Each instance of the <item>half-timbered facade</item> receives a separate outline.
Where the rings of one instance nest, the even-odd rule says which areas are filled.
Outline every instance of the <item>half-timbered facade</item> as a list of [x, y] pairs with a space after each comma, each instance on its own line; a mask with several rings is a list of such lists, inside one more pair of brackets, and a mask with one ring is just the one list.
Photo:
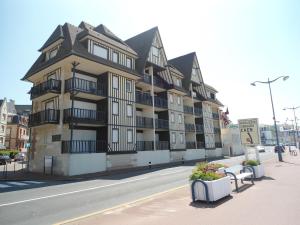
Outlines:
[[[32, 113], [29, 118], [29, 124], [31, 131], [30, 170], [38, 172], [44, 171], [45, 161], [45, 156], [52, 156], [54, 161], [53, 170], [55, 174], [71, 175], [96, 172], [127, 167], [146, 166], [184, 160], [200, 159], [205, 157], [204, 149], [215, 149], [216, 145], [215, 131], [213, 113], [217, 112], [218, 105], [209, 100], [200, 69], [195, 53], [168, 61], [159, 31], [156, 27], [123, 41], [102, 24], [95, 27], [82, 21], [78, 27], [69, 24], [59, 25], [40, 49], [41, 54], [26, 74], [23, 79], [33, 83], [30, 93], [32, 104]], [[212, 87], [209, 93], [215, 93]]]

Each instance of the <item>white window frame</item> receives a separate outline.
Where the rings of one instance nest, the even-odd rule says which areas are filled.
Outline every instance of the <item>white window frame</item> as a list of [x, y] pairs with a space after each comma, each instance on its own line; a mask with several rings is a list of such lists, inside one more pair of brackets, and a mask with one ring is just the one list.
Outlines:
[[[94, 44], [93, 54], [101, 58], [108, 59], [108, 48], [105, 47], [97, 44]], [[99, 51], [96, 51], [97, 47]], [[103, 54], [106, 53], [106, 55]]]
[[175, 115], [172, 111], [171, 113], [171, 122], [174, 123], [175, 121]]
[[49, 59], [53, 58], [57, 55], [58, 51], [58, 47], [55, 48], [49, 51], [49, 56], [48, 57]]
[[112, 114], [115, 115], [119, 115], [119, 102], [115, 101], [113, 101], [112, 104]]
[[182, 133], [180, 133], [180, 143], [183, 144], [184, 144], [184, 134]]
[[[126, 80], [126, 91], [128, 92], [132, 92], [132, 81], [130, 80]], [[128, 89], [128, 87], [129, 87], [129, 88]]]
[[119, 77], [115, 75], [112, 76], [112, 81], [113, 89], [119, 89]]
[[[119, 53], [115, 51], [113, 51], [112, 56], [112, 61], [116, 63], [119, 63]], [[116, 55], [116, 59], [115, 61], [115, 57]]]
[[127, 129], [127, 143], [133, 143], [133, 130], [131, 129]]
[[[132, 68], [132, 58], [126, 57], [126, 67], [131, 68]], [[130, 61], [130, 66], [129, 64]]]
[[176, 144], [176, 133], [174, 132], [171, 133], [172, 140], [172, 144]]
[[112, 131], [112, 143], [118, 143], [119, 141], [119, 129], [115, 128], [113, 128]]
[[181, 125], [182, 122], [182, 114], [178, 114], [178, 120]]
[[177, 96], [177, 104], [180, 105], [181, 105], [181, 96]]
[[131, 104], [127, 104], [127, 117], [132, 117], [133, 115], [133, 105]]
[[174, 103], [174, 100], [173, 95], [174, 94], [170, 93], [170, 102], [173, 103]]

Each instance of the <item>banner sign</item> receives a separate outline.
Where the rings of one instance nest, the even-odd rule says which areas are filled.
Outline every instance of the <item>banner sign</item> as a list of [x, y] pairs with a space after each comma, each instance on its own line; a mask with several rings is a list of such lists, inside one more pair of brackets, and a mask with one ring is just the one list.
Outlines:
[[241, 143], [244, 145], [260, 145], [260, 139], [259, 126], [258, 119], [256, 118], [253, 118], [249, 119], [244, 119], [238, 120], [239, 128], [240, 129]]

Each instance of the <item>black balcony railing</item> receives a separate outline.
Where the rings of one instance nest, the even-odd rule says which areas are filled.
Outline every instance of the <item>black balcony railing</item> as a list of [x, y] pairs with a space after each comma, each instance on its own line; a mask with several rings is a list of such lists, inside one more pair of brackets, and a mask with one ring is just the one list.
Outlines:
[[61, 82], [60, 80], [50, 79], [31, 88], [30, 93], [31, 100], [38, 97], [43, 95], [49, 92], [54, 93], [61, 93]]
[[217, 113], [212, 113], [212, 115], [213, 119], [218, 120], [219, 120], [219, 114]]
[[205, 143], [203, 142], [197, 142], [197, 149], [201, 149], [205, 148]]
[[156, 107], [163, 108], [167, 108], [168, 106], [167, 100], [160, 97], [155, 96], [154, 101], [155, 108]]
[[136, 150], [139, 151], [145, 151], [154, 150], [153, 141], [137, 141], [136, 144]]
[[153, 120], [154, 119], [145, 117], [137, 116], [136, 116], [136, 127], [141, 128], [153, 128]]
[[169, 148], [169, 142], [167, 141], [156, 141], [156, 150], [168, 150]]
[[220, 142], [215, 142], [215, 147], [218, 148], [222, 148], [222, 143]]
[[214, 133], [220, 133], [220, 128], [216, 127], [214, 127]]
[[194, 142], [188, 142], [187, 140], [186, 145], [186, 149], [196, 149], [196, 143]]
[[202, 109], [197, 107], [194, 108], [195, 114], [197, 116], [202, 116]]
[[136, 103], [138, 103], [152, 106], [152, 97], [149, 93], [145, 93], [138, 91], [136, 91], [135, 95], [136, 99]]
[[107, 143], [106, 141], [98, 140], [75, 140], [71, 141], [62, 141], [62, 153], [96, 153], [107, 152]]
[[160, 119], [155, 119], [155, 128], [158, 129], [169, 129], [169, 122], [168, 120]]
[[165, 88], [166, 88], [166, 82], [161, 78], [157, 76], [153, 76], [153, 85], [158, 87]]
[[193, 124], [185, 124], [185, 131], [188, 132], [194, 132], [195, 130], [195, 125]]
[[199, 133], [203, 134], [204, 132], [203, 125], [198, 124], [194, 125], [196, 126], [196, 132]]
[[[107, 117], [105, 112], [104, 111], [100, 111], [84, 109], [74, 108], [73, 111], [73, 122], [78, 123], [94, 123], [99, 124], [106, 123], [107, 121]], [[69, 123], [72, 122], [72, 109], [65, 109], [64, 112], [64, 121], [65, 123]]]
[[107, 87], [102, 83], [103, 84], [98, 84], [95, 82], [79, 78], [72, 78], [65, 81], [65, 91], [68, 92], [82, 92], [95, 95], [102, 96], [106, 96], [107, 94]]
[[184, 106], [184, 113], [191, 114], [193, 114], [193, 107], [189, 106]]
[[60, 112], [61, 111], [52, 109], [47, 109], [47, 110], [34, 113], [29, 115], [29, 124], [28, 122], [29, 127], [37, 126], [45, 124], [59, 124]]
[[142, 80], [146, 83], [150, 84], [151, 86], [151, 76], [147, 74], [144, 74], [142, 78]]

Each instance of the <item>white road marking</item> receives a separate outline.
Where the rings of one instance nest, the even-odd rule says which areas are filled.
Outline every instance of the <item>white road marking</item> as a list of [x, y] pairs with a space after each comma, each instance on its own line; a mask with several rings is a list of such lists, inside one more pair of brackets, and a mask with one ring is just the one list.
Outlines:
[[41, 184], [46, 182], [36, 181], [24, 181], [22, 182], [33, 184]]
[[0, 188], [7, 188], [12, 186], [2, 183], [0, 183]]
[[24, 186], [29, 185], [29, 184], [21, 182], [5, 182], [9, 185], [18, 186]]
[[79, 190], [68, 192], [57, 194], [46, 196], [29, 199], [18, 201], [7, 203], [1, 204], [0, 207], [6, 206], [19, 204], [28, 202], [35, 201], [43, 199], [53, 198], [55, 197], [68, 195], [83, 192], [98, 189], [110, 187], [115, 186], [122, 184], [134, 182], [146, 179], [149, 177], [142, 177], [144, 178], [134, 179], [130, 180], [116, 183], [100, 186], [93, 187], [80, 190]]

